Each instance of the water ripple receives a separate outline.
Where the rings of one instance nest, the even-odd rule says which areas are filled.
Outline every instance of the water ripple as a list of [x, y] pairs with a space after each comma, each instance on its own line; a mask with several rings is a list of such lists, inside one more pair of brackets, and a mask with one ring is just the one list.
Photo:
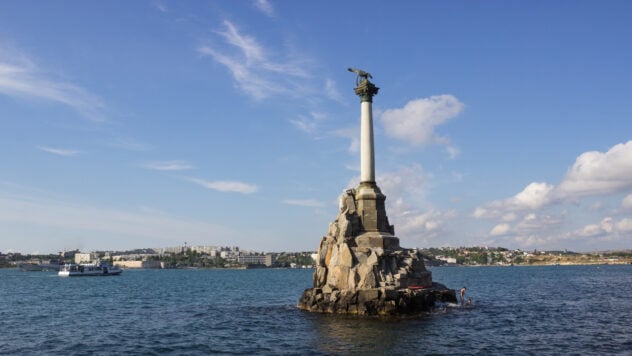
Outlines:
[[473, 309], [445, 308], [420, 317], [385, 319], [313, 314], [297, 310], [295, 304], [304, 288], [310, 284], [312, 270], [188, 270], [127, 270], [120, 277], [97, 278], [59, 278], [47, 272], [30, 273], [0, 269], [0, 354], [97, 354], [199, 355], [218, 354], [312, 355], [502, 354], [575, 354], [580, 355], [629, 354], [632, 349], [632, 330], [629, 322], [632, 318], [632, 266], [573, 267], [456, 268], [434, 268], [434, 279], [455, 288], [466, 285], [475, 305]]

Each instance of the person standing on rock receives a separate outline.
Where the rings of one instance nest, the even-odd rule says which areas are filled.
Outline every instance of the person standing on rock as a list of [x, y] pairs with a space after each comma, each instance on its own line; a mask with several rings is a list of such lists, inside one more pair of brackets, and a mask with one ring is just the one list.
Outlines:
[[460, 294], [461, 304], [462, 306], [465, 305], [465, 299], [466, 287], [464, 287], [460, 290]]

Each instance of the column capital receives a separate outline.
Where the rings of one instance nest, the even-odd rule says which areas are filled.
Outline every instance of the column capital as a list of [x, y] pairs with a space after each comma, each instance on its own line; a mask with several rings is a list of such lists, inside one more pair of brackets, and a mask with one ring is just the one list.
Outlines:
[[354, 90], [356, 95], [360, 96], [362, 102], [372, 102], [372, 97], [378, 93], [379, 88], [377, 87], [367, 79], [363, 79], [357, 86]]

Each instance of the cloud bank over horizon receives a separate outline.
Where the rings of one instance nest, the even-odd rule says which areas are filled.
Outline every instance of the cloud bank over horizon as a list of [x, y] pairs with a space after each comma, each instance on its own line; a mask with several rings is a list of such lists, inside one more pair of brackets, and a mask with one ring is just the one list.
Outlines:
[[[502, 236], [515, 239], [526, 247], [541, 245], [556, 241], [569, 241], [589, 238], [624, 241], [629, 240], [632, 236], [629, 226], [630, 221], [628, 217], [605, 216], [597, 223], [591, 223], [572, 231], [557, 231], [569, 217], [566, 211], [550, 213], [549, 211], [576, 205], [589, 198], [605, 198], [629, 191], [632, 187], [632, 140], [612, 146], [606, 152], [592, 151], [585, 152], [578, 156], [572, 166], [568, 169], [561, 182], [557, 185], [544, 182], [532, 182], [514, 196], [501, 200], [492, 201], [476, 208], [472, 214], [475, 219], [486, 219], [498, 222], [488, 234], [493, 237]], [[621, 199], [620, 208], [627, 209], [632, 207], [632, 199], [630, 194]], [[502, 221], [508, 216], [512, 216], [514, 221], [519, 214], [524, 217], [512, 225]], [[622, 215], [623, 211], [613, 210], [613, 215]]]

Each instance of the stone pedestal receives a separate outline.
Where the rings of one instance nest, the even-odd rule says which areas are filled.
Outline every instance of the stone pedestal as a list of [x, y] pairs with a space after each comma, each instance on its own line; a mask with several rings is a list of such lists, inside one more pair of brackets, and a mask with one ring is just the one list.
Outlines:
[[[431, 272], [426, 270], [421, 253], [415, 249], [407, 249], [399, 247], [399, 239], [392, 234], [393, 228], [388, 222], [384, 209], [384, 196], [374, 184], [370, 189], [362, 185], [357, 189], [348, 189], [340, 196], [340, 209], [337, 219], [330, 224], [328, 235], [322, 238], [319, 248], [313, 282], [314, 287], [306, 290], [298, 304], [299, 308], [310, 311], [338, 313], [391, 315], [406, 313], [414, 313], [431, 310], [436, 301], [457, 302], [454, 292], [432, 281]], [[364, 188], [365, 194], [357, 194]]]
[[450, 289], [436, 282], [431, 288], [415, 289], [378, 288], [354, 290], [336, 290], [332, 292], [327, 292], [322, 289], [312, 288], [305, 290], [298, 304], [300, 309], [313, 312], [358, 315], [372, 315], [389, 316], [414, 315], [433, 311], [438, 302], [453, 303], [457, 302], [455, 291]]

